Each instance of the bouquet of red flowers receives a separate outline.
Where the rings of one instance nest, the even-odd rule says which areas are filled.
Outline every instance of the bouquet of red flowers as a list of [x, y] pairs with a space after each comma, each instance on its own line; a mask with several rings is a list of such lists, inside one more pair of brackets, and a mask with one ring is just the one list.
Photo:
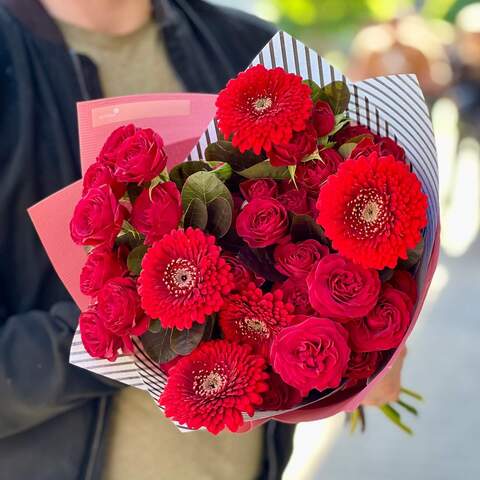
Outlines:
[[[169, 166], [162, 131], [127, 123], [113, 129], [83, 177], [81, 197], [76, 204], [70, 224], [71, 239], [89, 251], [79, 276], [80, 291], [91, 299], [78, 320], [82, 346], [90, 356], [114, 362], [120, 357], [135, 355], [143, 382], [168, 417], [188, 429], [205, 428], [215, 434], [226, 428], [236, 432], [247, 420], [277, 417], [298, 422], [297, 411], [317, 418], [356, 407], [374, 379], [381, 374], [409, 333], [421, 307], [436, 261], [435, 238], [437, 230], [438, 205], [426, 178], [415, 133], [401, 122], [395, 133], [395, 115], [384, 105], [375, 107], [375, 94], [336, 76], [330, 67], [330, 81], [326, 81], [321, 58], [312, 61], [311, 51], [281, 32], [271, 42], [279, 42], [283, 68], [270, 48], [263, 51], [251, 67], [230, 81], [216, 99], [216, 116], [186, 161]], [[292, 47], [295, 73], [288, 71], [288, 42]], [[401, 91], [414, 88], [401, 79]], [[404, 130], [415, 139], [405, 144]], [[365, 99], [366, 119], [359, 104]]]

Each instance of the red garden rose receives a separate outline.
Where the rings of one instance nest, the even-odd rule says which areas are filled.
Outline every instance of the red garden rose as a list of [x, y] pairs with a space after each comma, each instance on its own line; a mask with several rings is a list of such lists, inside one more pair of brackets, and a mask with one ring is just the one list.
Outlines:
[[288, 215], [284, 206], [276, 200], [271, 198], [255, 198], [245, 206], [238, 216], [236, 222], [236, 227], [238, 235], [252, 248], [263, 248], [284, 241], [288, 233]]
[[109, 153], [109, 157], [113, 165], [113, 172], [115, 179], [121, 182], [143, 183], [151, 180], [162, 172], [166, 165], [167, 159], [164, 149], [163, 138], [151, 129], [135, 128], [134, 132], [130, 131], [131, 135], [124, 138], [115, 148], [113, 152]]
[[219, 313], [219, 324], [224, 337], [228, 340], [251, 345], [254, 352], [263, 355], [268, 358], [271, 343], [280, 330], [294, 322], [293, 305], [283, 301], [283, 292], [279, 289], [273, 292], [264, 293], [251, 282], [246, 288], [237, 294], [229, 295]]
[[336, 142], [337, 146], [341, 145], [356, 137], [363, 135], [371, 135], [373, 138], [373, 134], [370, 129], [365, 126], [361, 125], [351, 125], [349, 124], [343, 128], [333, 136], [333, 140]]
[[184, 230], [174, 230], [155, 243], [147, 252], [142, 261], [142, 269], [139, 279], [139, 291], [143, 308], [150, 317], [159, 319], [163, 328], [170, 328], [174, 327], [178, 329], [191, 328], [194, 322], [205, 323], [207, 317], [220, 309], [226, 297], [234, 287], [233, 276], [225, 259], [220, 256], [221, 250], [215, 243], [215, 237], [206, 234], [199, 229], [188, 228]]
[[218, 125], [225, 138], [232, 138], [232, 142], [242, 153], [251, 148], [258, 155], [263, 148], [266, 152], [272, 149], [272, 145], [288, 143], [292, 137], [293, 133], [304, 130], [312, 110], [311, 90], [302, 80], [300, 76], [288, 73], [282, 68], [267, 69], [261, 65], [256, 65], [239, 74], [235, 79], [230, 80], [225, 88], [220, 93], [216, 101]]
[[217, 434], [226, 427], [234, 433], [244, 422], [242, 414], [253, 415], [255, 410], [262, 402], [262, 395], [268, 387], [265, 359], [259, 355], [252, 354], [249, 346], [229, 342], [225, 340], [214, 340], [203, 343], [189, 355], [180, 359], [170, 371], [166, 387], [159, 399], [159, 404], [164, 407], [165, 416], [194, 429], [204, 427], [213, 434]]
[[183, 213], [182, 204], [180, 194], [174, 182], [164, 182], [155, 187], [152, 191], [145, 189], [134, 202], [130, 222], [138, 231], [145, 235], [145, 244], [150, 245], [162, 238], [165, 234], [169, 233], [178, 226]]
[[325, 230], [327, 237], [332, 240], [333, 247], [343, 255], [366, 267], [380, 270], [385, 267], [394, 268], [399, 258], [406, 259], [408, 249], [414, 248], [421, 239], [421, 230], [427, 225], [427, 198], [421, 189], [421, 183], [415, 174], [410, 171], [408, 165], [393, 158], [393, 156], [379, 157], [375, 151], [368, 156], [347, 160], [341, 164], [336, 174], [331, 176], [320, 192], [317, 203], [319, 215], [317, 221]]
[[104, 247], [100, 246], [95, 248], [88, 254], [86, 262], [80, 274], [80, 289], [83, 294], [90, 296], [94, 296], [103, 286], [108, 280], [114, 277], [121, 277], [128, 271], [124, 261], [120, 258], [119, 254], [111, 249], [111, 247]]
[[227, 264], [231, 266], [231, 272], [233, 276], [234, 288], [235, 291], [244, 290], [250, 283], [254, 283], [259, 286], [262, 282], [252, 271], [248, 269], [244, 263], [235, 255], [227, 252], [222, 254], [222, 257], [226, 260]]
[[113, 177], [112, 168], [107, 164], [96, 162], [89, 167], [85, 173], [83, 179], [83, 190], [82, 195], [84, 195], [92, 188], [98, 187], [105, 184], [110, 186], [116, 197], [119, 198], [123, 196], [126, 190], [126, 185], [118, 182]]
[[293, 188], [278, 196], [277, 199], [287, 210], [291, 212], [299, 215], [312, 214], [312, 205], [309, 200], [306, 190], [298, 190]]
[[403, 292], [408, 295], [413, 304], [415, 304], [417, 300], [418, 295], [417, 288], [417, 284], [415, 279], [408, 271], [402, 270], [395, 270], [392, 277], [388, 283], [393, 287]]
[[315, 159], [301, 164], [297, 167], [295, 175], [296, 180], [301, 189], [307, 191], [309, 195], [317, 197], [320, 190], [330, 175], [334, 174], [337, 170], [341, 162], [343, 162], [343, 158], [337, 151], [332, 148], [319, 150], [320, 159]]
[[299, 404], [302, 399], [300, 392], [296, 389], [285, 383], [277, 373], [269, 371], [268, 388], [263, 395], [263, 403], [256, 409], [263, 411], [267, 411], [284, 410], [289, 409]]
[[405, 160], [405, 152], [403, 148], [398, 145], [395, 141], [387, 137], [378, 137], [374, 140], [370, 137], [366, 137], [359, 142], [349, 155], [349, 158], [357, 158], [361, 156], [368, 156], [371, 152], [375, 151], [381, 156], [392, 155], [397, 160], [404, 162]]
[[413, 305], [409, 297], [404, 293], [394, 288], [387, 284], [383, 288], [377, 304], [373, 310], [366, 316], [348, 323], [346, 326], [349, 330], [351, 343], [355, 351], [361, 352], [378, 351], [387, 350], [398, 347], [402, 340], [409, 326], [413, 309]]
[[118, 202], [109, 185], [104, 184], [98, 187], [92, 188], [80, 200], [76, 205], [72, 219], [70, 223], [70, 231], [72, 240], [77, 244], [94, 246], [102, 244], [112, 244], [120, 230], [127, 213], [126, 209]]
[[365, 315], [373, 309], [377, 302], [381, 286], [380, 278], [377, 271], [372, 269], [366, 269], [338, 254], [332, 254], [322, 258], [307, 277], [307, 281], [310, 302], [313, 307], [320, 315], [334, 318], [340, 321], [345, 321]]
[[103, 325], [97, 314], [96, 307], [92, 306], [87, 310], [82, 312], [79, 318], [79, 327], [83, 345], [88, 354], [95, 358], [103, 358], [113, 362], [118, 358], [118, 351], [123, 345], [121, 338], [113, 333], [107, 330]]
[[146, 332], [149, 326], [150, 320], [145, 314], [140, 305], [140, 298], [137, 292], [135, 280], [129, 278], [118, 277], [109, 280], [98, 293], [97, 313], [102, 323], [106, 329], [122, 338], [129, 350], [133, 352], [133, 346], [130, 340], [130, 336], [134, 335], [138, 336]]
[[302, 322], [285, 328], [275, 337], [271, 349], [271, 364], [275, 372], [279, 374], [284, 382], [299, 390], [302, 396], [306, 396], [313, 389], [320, 391], [338, 387], [346, 370], [350, 355], [347, 331], [338, 323], [326, 318], [309, 317]]
[[278, 188], [277, 184], [274, 179], [266, 178], [264, 179], [252, 179], [241, 182], [239, 186], [241, 192], [243, 196], [247, 201], [251, 201], [252, 199], [257, 198], [265, 197], [267, 198], [276, 197], [278, 193]]
[[308, 239], [303, 241], [295, 243], [285, 243], [276, 247], [274, 253], [275, 266], [278, 271], [287, 276], [291, 276], [297, 278], [305, 278], [320, 259], [329, 254], [329, 250], [327, 246], [323, 245], [315, 239]]
[[319, 100], [314, 104], [312, 116], [312, 123], [316, 131], [318, 137], [322, 137], [328, 135], [333, 129], [335, 125], [335, 116], [329, 103], [321, 100]]
[[121, 126], [114, 130], [109, 136], [103, 146], [97, 159], [98, 162], [109, 165], [111, 168], [114, 165], [116, 152], [119, 147], [123, 141], [135, 134], [136, 128], [132, 123], [127, 125]]
[[315, 314], [315, 311], [311, 305], [308, 296], [308, 287], [305, 279], [297, 279], [293, 277], [289, 277], [285, 282], [274, 284], [273, 291], [279, 288], [281, 288], [284, 294], [284, 300], [294, 306], [294, 313], [297, 315], [306, 315], [311, 316]]
[[295, 132], [289, 142], [280, 144], [274, 144], [268, 154], [270, 162], [273, 166], [281, 166], [298, 165], [306, 157], [314, 152], [317, 147], [317, 134], [314, 128], [310, 125], [303, 131], [299, 132]]
[[360, 380], [368, 378], [375, 373], [381, 359], [381, 356], [379, 352], [356, 352], [352, 351], [345, 376], [346, 377], [352, 380]]

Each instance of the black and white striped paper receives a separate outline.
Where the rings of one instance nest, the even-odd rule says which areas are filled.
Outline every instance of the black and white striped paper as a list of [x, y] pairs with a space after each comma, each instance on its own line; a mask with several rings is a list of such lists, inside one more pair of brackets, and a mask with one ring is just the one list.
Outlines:
[[[429, 200], [428, 213], [428, 225], [424, 233], [425, 243], [424, 255], [416, 270], [419, 285], [423, 284], [432, 250], [439, 221], [438, 180], [438, 170], [434, 137], [427, 106], [415, 75], [406, 74], [374, 78], [359, 82], [352, 82], [314, 51], [284, 32], [278, 32], [252, 62], [252, 65], [261, 64], [268, 68], [279, 66], [306, 79], [311, 79], [321, 86], [340, 80], [347, 84], [351, 93], [348, 114], [353, 121], [365, 125], [378, 134], [392, 137], [405, 149], [408, 162], [421, 181]], [[115, 363], [92, 358], [86, 353], [77, 330], [72, 346], [70, 357], [70, 363], [132, 386], [147, 390], [156, 401], [165, 387], [166, 376], [155, 363], [145, 354], [139, 341], [135, 341], [136, 352], [134, 356], [120, 356]], [[203, 160], [205, 147], [218, 139], [218, 128], [214, 118], [186, 160]], [[257, 412], [252, 419], [263, 419], [282, 412]], [[182, 427], [178, 426], [182, 430], [189, 430]]]

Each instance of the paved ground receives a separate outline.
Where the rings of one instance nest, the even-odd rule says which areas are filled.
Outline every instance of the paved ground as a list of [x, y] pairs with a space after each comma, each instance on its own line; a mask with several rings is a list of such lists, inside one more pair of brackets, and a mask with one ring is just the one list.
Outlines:
[[480, 365], [480, 235], [466, 254], [459, 258], [449, 258], [443, 255], [431, 298], [409, 343], [410, 351], [404, 374], [404, 385], [422, 392], [426, 399], [419, 419], [404, 417], [415, 430], [415, 435], [412, 439], [389, 424], [381, 414], [373, 411], [368, 414], [369, 427], [366, 434], [351, 436], [338, 425], [317, 425], [318, 437], [314, 439], [315, 429], [308, 432], [309, 442], [314, 442], [318, 439], [325, 443], [324, 435], [336, 437], [317, 459], [315, 467], [308, 472], [297, 477], [322, 480], [404, 480], [408, 478], [427, 480], [474, 480], [480, 478], [479, 438], [480, 432], [480, 381], [478, 372]]

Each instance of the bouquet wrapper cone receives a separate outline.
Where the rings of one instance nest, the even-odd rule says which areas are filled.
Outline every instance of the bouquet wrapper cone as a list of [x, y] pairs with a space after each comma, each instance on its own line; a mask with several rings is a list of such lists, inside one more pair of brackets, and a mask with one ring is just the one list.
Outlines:
[[[348, 112], [352, 122], [366, 125], [375, 133], [395, 139], [405, 150], [408, 163], [421, 181], [423, 190], [428, 197], [428, 224], [423, 234], [425, 243], [424, 254], [415, 271], [419, 294], [412, 322], [402, 342], [384, 368], [364, 388], [347, 390], [341, 387], [325, 395], [320, 399], [289, 410], [256, 412], [252, 418], [246, 416], [243, 432], [273, 418], [283, 422], [293, 423], [322, 419], [344, 411], [353, 411], [370, 390], [388, 372], [412, 330], [420, 314], [438, 261], [439, 245], [439, 227], [438, 172], [436, 149], [428, 109], [416, 77], [410, 74], [374, 78], [359, 82], [352, 82], [314, 51], [284, 32], [279, 31], [252, 61], [252, 65], [261, 64], [268, 68], [279, 66], [323, 86], [335, 81], [342, 81], [348, 85], [351, 95]], [[220, 137], [215, 118], [215, 96], [196, 94], [159, 94], [129, 96], [78, 103], [80, 150], [83, 173], [95, 159], [108, 135], [118, 126], [132, 122], [141, 127], [149, 127], [158, 131], [164, 139], [170, 167], [179, 162], [202, 159], [206, 147]], [[30, 208], [29, 213], [50, 259], [60, 278], [79, 307], [83, 309], [88, 305], [88, 300], [79, 290], [79, 275], [85, 260], [84, 250], [71, 241], [68, 224], [81, 193], [81, 181], [65, 188]], [[134, 387], [147, 390], [156, 401], [164, 389], [167, 376], [145, 353], [140, 342], [134, 338], [135, 352], [133, 356], [121, 356], [114, 362], [91, 358], [84, 349], [77, 329], [71, 348], [70, 363]], [[185, 426], [177, 425], [181, 431], [189, 431]]]

